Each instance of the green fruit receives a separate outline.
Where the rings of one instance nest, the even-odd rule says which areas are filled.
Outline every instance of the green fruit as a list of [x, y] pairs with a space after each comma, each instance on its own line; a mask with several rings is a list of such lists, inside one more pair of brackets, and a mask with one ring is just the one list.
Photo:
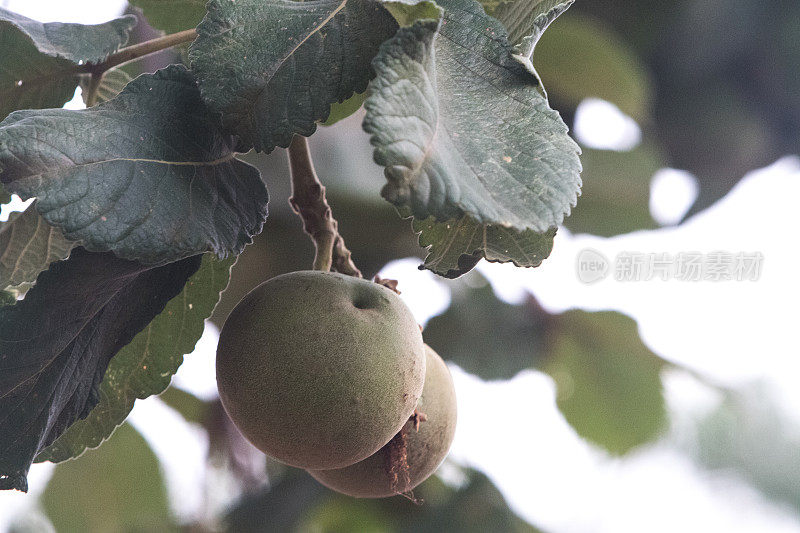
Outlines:
[[375, 498], [392, 496], [412, 490], [430, 476], [446, 457], [454, 436], [457, 416], [455, 392], [451, 376], [442, 358], [426, 345], [426, 373], [423, 391], [417, 410], [425, 415], [426, 420], [419, 423], [419, 430], [415, 429], [415, 422], [410, 420], [402, 430], [405, 434], [405, 445], [406, 465], [395, 464], [397, 453], [397, 437], [375, 454], [360, 462], [344, 468], [332, 470], [310, 470], [310, 474], [327, 487], [349, 496]]
[[412, 414], [422, 391], [425, 372], [424, 346], [419, 328], [410, 311], [394, 292], [376, 283], [329, 272], [301, 271], [275, 277], [254, 289], [232, 311], [221, 331], [217, 352], [217, 380], [221, 400], [229, 416], [247, 439], [265, 453], [289, 465], [316, 469], [339, 468], [355, 463], [376, 452], [396, 434]]

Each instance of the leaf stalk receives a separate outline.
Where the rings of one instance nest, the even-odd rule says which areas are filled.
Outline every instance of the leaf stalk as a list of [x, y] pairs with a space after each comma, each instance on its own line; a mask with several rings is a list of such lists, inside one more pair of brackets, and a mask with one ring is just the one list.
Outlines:
[[319, 180], [314, 167], [306, 138], [295, 134], [288, 148], [288, 154], [292, 186], [292, 195], [289, 200], [293, 210], [302, 218], [305, 232], [311, 237], [316, 249], [313, 270], [329, 271], [332, 269], [340, 273], [356, 277], [363, 276], [352, 260], [351, 254], [338, 230], [338, 224], [326, 199], [326, 190]]
[[98, 91], [103, 77], [106, 72], [112, 69], [180, 44], [193, 41], [198, 34], [195, 29], [192, 29], [170, 34], [120, 49], [98, 64], [87, 64], [80, 67], [79, 72], [91, 74], [91, 78], [86, 99], [87, 107], [91, 107], [96, 103]]

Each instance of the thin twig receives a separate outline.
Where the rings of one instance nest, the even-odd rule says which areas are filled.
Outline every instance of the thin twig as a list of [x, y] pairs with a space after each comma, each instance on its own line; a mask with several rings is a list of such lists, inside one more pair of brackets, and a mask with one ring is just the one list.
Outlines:
[[87, 107], [92, 107], [96, 102], [100, 86], [104, 75], [107, 71], [152, 54], [180, 44], [193, 41], [198, 34], [194, 28], [149, 40], [138, 44], [123, 48], [112, 54], [101, 63], [81, 65], [77, 70], [90, 74], [91, 78], [85, 99]]
[[193, 41], [197, 37], [197, 33], [195, 29], [190, 29], [156, 38], [147, 41], [123, 48], [112, 54], [102, 62], [95, 64], [88, 64], [82, 65], [79, 69], [80, 72], [95, 74], [104, 73], [113, 68], [118, 67], [130, 62], [177, 45]]
[[311, 157], [306, 138], [295, 134], [288, 149], [288, 153], [292, 184], [292, 195], [289, 202], [296, 213], [302, 218], [305, 232], [311, 236], [316, 248], [314, 263], [314, 270], [330, 271], [332, 267], [337, 272], [357, 277], [363, 276], [352, 260], [351, 254], [338, 231], [338, 222], [333, 218], [331, 209], [326, 199], [325, 188], [318, 179]]

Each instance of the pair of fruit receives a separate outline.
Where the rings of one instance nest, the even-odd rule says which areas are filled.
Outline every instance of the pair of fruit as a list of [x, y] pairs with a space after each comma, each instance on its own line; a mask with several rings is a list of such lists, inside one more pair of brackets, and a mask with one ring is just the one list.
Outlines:
[[232, 420], [248, 440], [263, 452], [287, 464], [306, 469], [323, 484], [342, 493], [358, 497], [384, 497], [408, 492], [431, 475], [446, 456], [455, 433], [456, 405], [452, 379], [442, 359], [423, 342], [420, 330], [409, 309], [393, 291], [376, 283], [328, 272], [304, 271], [278, 276], [257, 287], [238, 304], [222, 328], [217, 353], [217, 378], [221, 401]]

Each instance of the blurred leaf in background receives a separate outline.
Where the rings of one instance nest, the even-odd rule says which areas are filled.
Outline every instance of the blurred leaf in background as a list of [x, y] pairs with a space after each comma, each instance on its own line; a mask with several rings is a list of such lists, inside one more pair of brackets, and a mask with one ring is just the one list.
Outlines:
[[451, 361], [467, 371], [488, 380], [509, 379], [521, 371], [538, 366], [544, 358], [545, 334], [551, 316], [539, 306], [535, 299], [531, 297], [522, 305], [511, 305], [498, 300], [490, 286], [478, 273], [470, 273], [474, 283], [484, 285], [474, 289], [462, 283], [454, 284], [451, 305], [445, 313], [431, 319], [424, 331], [424, 340], [447, 361]]
[[341, 496], [325, 488], [303, 471], [290, 468], [276, 484], [241, 500], [226, 516], [226, 531], [244, 533], [298, 532], [329, 533], [479, 533], [491, 531], [518, 533], [536, 533], [536, 529], [517, 516], [508, 506], [498, 490], [485, 475], [473, 470], [463, 470], [459, 487], [449, 486], [434, 476], [415, 490], [416, 503], [402, 496], [385, 499], [357, 499]]
[[173, 33], [193, 28], [197, 26], [206, 13], [205, 0], [128, 0], [131, 5], [140, 8], [150, 26], [168, 33]]
[[178, 531], [177, 527], [171, 520], [167, 502], [166, 493], [157, 459], [144, 440], [133, 428], [125, 423], [102, 447], [85, 454], [79, 458], [59, 465], [41, 498], [41, 504], [57, 531], [95, 533]]
[[[678, 0], [666, 3], [656, 0], [642, 0], [634, 3], [609, 0], [576, 3], [567, 15], [552, 25], [541, 41], [533, 61], [549, 88], [554, 107], [570, 118], [578, 102], [572, 87], [558, 88], [560, 72], [593, 73], [575, 82], [577, 87], [611, 88], [611, 93], [604, 97], [641, 123], [646, 141], [663, 147], [668, 166], [690, 171], [698, 177], [701, 192], [689, 215], [700, 211], [726, 194], [748, 171], [765, 166], [786, 154], [796, 153], [800, 140], [800, 107], [797, 44], [800, 40], [800, 5], [794, 0], [763, 2], [751, 0]], [[555, 55], [580, 37], [580, 28], [594, 28], [584, 38], [610, 36], [601, 40], [617, 45], [613, 56], [604, 46], [582, 47], [580, 54]], [[603, 60], [616, 79], [590, 67], [593, 62]], [[643, 86], [635, 80], [646, 80], [651, 90], [625, 101]], [[574, 61], [586, 61], [586, 68], [569, 71]], [[633, 74], [641, 68], [626, 69], [626, 65], [641, 65], [646, 75]], [[649, 122], [640, 114], [643, 107], [651, 109]], [[642, 108], [631, 102], [640, 98]], [[628, 50], [620, 53], [620, 45]]]
[[623, 112], [641, 124], [646, 124], [650, 118], [654, 90], [645, 64], [637, 54], [614, 29], [592, 17], [567, 12], [558, 19], [542, 37], [536, 49], [533, 60], [551, 99], [558, 104], [565, 104], [573, 109], [586, 98], [600, 98], [613, 103]]
[[655, 229], [657, 225], [650, 213], [650, 181], [655, 172], [667, 165], [658, 148], [651, 143], [646, 142], [629, 151], [598, 150], [585, 147], [581, 158], [584, 169], [582, 173], [583, 184], [582, 195], [572, 213], [565, 221], [564, 225], [573, 233], [585, 233], [607, 237], [644, 229]]
[[623, 454], [638, 446], [653, 440], [666, 428], [667, 417], [660, 374], [666, 363], [648, 350], [639, 338], [636, 322], [627, 316], [613, 312], [592, 313], [576, 310], [557, 315], [554, 326], [547, 332], [548, 338], [547, 357], [541, 368], [552, 376], [558, 388], [557, 405], [567, 420], [581, 436], [601, 446], [613, 454]]
[[790, 505], [795, 511], [800, 512], [800, 436], [796, 425], [787, 418], [780, 404], [764, 385], [754, 384], [742, 390], [728, 395], [720, 406], [700, 422], [697, 433], [698, 446], [695, 452], [700, 463], [710, 469], [718, 471], [733, 471], [744, 478], [772, 500]]
[[462, 282], [454, 286], [451, 306], [445, 313], [430, 320], [423, 334], [427, 343], [445, 359], [484, 379], [508, 379], [524, 369], [538, 369], [549, 374], [558, 386], [557, 405], [567, 420], [581, 436], [599, 445], [614, 454], [623, 454], [658, 437], [665, 428], [667, 419], [660, 374], [666, 363], [647, 348], [639, 338], [636, 322], [627, 316], [613, 312], [587, 312], [576, 310], [550, 315], [530, 295], [522, 305], [512, 305], [498, 300], [489, 284], [473, 289]]

